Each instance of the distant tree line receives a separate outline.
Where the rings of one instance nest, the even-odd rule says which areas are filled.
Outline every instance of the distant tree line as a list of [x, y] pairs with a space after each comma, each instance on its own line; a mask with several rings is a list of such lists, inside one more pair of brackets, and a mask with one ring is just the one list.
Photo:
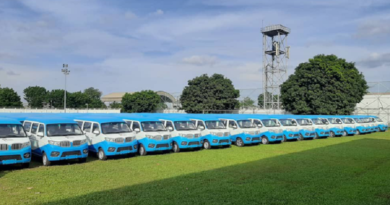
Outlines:
[[[364, 78], [363, 74], [359, 72], [354, 63], [349, 62], [334, 55], [318, 55], [306, 62], [299, 64], [295, 71], [281, 86], [280, 97], [271, 93], [266, 93], [267, 98], [276, 101], [279, 97], [281, 104], [281, 108], [294, 114], [351, 114], [354, 110], [356, 104], [362, 100], [368, 89], [367, 83]], [[181, 108], [188, 113], [194, 113], [211, 112], [221, 110], [233, 110], [241, 108], [251, 108], [256, 107], [253, 99], [247, 97], [240, 101], [238, 100], [240, 93], [234, 86], [231, 80], [220, 74], [214, 74], [211, 76], [204, 74], [188, 81], [188, 85], [184, 89], [180, 98]], [[167, 108], [159, 95], [155, 92], [150, 90], [145, 90], [140, 92], [130, 93], [126, 93], [123, 97], [121, 103], [117, 102], [113, 102], [110, 106], [112, 108], [119, 108], [124, 112], [153, 112]], [[24, 90], [24, 98], [27, 102], [29, 107], [34, 108], [63, 108], [64, 98], [64, 90], [58, 89], [49, 91], [42, 87], [37, 86], [29, 87]], [[83, 109], [87, 107], [92, 108], [106, 108], [106, 105], [100, 100], [102, 94], [99, 90], [91, 87], [82, 91], [71, 93], [67, 91], [67, 108]], [[20, 96], [11, 88], [0, 88], [0, 107], [23, 107]], [[258, 107], [263, 108], [270, 109], [271, 105], [264, 105], [264, 94], [259, 94], [257, 101]]]
[[[26, 100], [28, 108], [53, 108], [62, 109], [64, 106], [64, 90], [60, 89], [55, 89], [50, 91], [43, 87], [37, 86], [31, 86], [23, 90], [25, 100]], [[67, 92], [67, 107], [70, 108], [80, 109], [89, 108], [106, 108], [107, 106], [100, 100], [102, 93], [97, 89], [92, 87], [86, 89], [82, 92], [83, 91], [73, 92]], [[22, 108], [23, 106], [20, 96], [11, 88], [0, 88], [0, 107], [17, 108]]]

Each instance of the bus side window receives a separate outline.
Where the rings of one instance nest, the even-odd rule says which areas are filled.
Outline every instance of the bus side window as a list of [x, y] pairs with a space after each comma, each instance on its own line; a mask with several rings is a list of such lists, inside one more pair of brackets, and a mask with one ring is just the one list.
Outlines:
[[77, 121], [78, 124], [80, 128], [81, 129], [83, 125], [83, 122], [81, 121]]
[[23, 126], [26, 132], [30, 132], [31, 124], [31, 122], [25, 122]]
[[201, 125], [202, 126], [205, 128], [205, 126], [203, 122], [204, 121], [198, 121], [198, 129]]
[[85, 122], [84, 124], [83, 131], [86, 132], [91, 132], [91, 123], [89, 122]]
[[44, 125], [42, 124], [39, 125], [38, 133], [42, 133], [44, 136]]
[[172, 127], [173, 130], [173, 125], [171, 121], [166, 121], [166, 128], [171, 127]]
[[32, 134], [36, 134], [37, 132], [38, 127], [38, 123], [33, 123], [32, 125], [31, 132]]
[[140, 129], [140, 126], [138, 122], [133, 122], [132, 130], [135, 130], [136, 128]]
[[93, 134], [96, 130], [97, 131], [100, 133], [99, 125], [96, 123], [93, 124], [93, 130], [92, 128], [93, 132], [92, 130]]
[[230, 120], [229, 123], [229, 128], [233, 128], [235, 125], [237, 127], [236, 123], [234, 121]]

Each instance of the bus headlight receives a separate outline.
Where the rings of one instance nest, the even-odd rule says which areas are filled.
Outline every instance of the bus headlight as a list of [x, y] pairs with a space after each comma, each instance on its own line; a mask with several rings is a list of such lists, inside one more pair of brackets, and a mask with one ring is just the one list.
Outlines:
[[52, 145], [59, 146], [60, 146], [60, 142], [59, 141], [55, 141], [49, 140], [48, 143]]
[[24, 148], [30, 146], [31, 146], [31, 142], [29, 140], [28, 142], [22, 143], [22, 147], [20, 148]]

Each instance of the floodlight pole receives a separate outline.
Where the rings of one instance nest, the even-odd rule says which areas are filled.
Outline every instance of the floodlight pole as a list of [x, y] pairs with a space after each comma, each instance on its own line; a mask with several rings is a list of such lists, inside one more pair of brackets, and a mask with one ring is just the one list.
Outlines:
[[64, 99], [64, 111], [66, 114], [66, 99], [67, 87], [67, 83], [66, 78], [67, 80], [67, 75], [71, 74], [70, 73], [70, 70], [68, 70], [68, 64], [63, 64], [63, 67], [62, 72], [64, 73], [65, 77], [65, 84]]

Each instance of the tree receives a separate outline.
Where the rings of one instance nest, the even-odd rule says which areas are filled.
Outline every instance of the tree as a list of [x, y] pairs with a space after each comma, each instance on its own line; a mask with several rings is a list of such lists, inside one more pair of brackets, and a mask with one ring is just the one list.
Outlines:
[[[261, 93], [258, 97], [258, 106], [263, 109], [264, 109], [264, 93]], [[273, 101], [276, 102], [277, 102], [278, 98], [278, 95], [274, 95], [272, 96], [272, 93], [268, 92], [267, 91], [268, 98], [269, 96], [268, 100], [269, 98], [270, 100], [271, 96], [273, 97]], [[267, 104], [265, 108], [265, 109], [269, 109], [273, 107], [272, 106], [271, 104]]]
[[84, 90], [84, 94], [85, 94], [91, 99], [88, 106], [90, 108], [104, 108], [108, 107], [101, 101], [102, 92], [97, 89], [91, 87]]
[[44, 87], [36, 86], [31, 86], [25, 89], [24, 90], [24, 98], [27, 102], [29, 107], [34, 108], [43, 108], [47, 102], [47, 97], [48, 92]]
[[359, 72], [354, 63], [349, 62], [334, 55], [317, 55], [308, 62], [302, 63], [296, 68], [295, 73], [288, 78], [281, 86], [281, 100], [283, 105], [286, 110], [294, 114], [316, 114], [337, 115], [350, 114], [354, 111], [355, 105], [362, 100], [368, 89], [367, 83], [364, 78], [363, 74]]
[[67, 107], [72, 108], [79, 109], [83, 109], [87, 108], [87, 103], [89, 108], [89, 106], [92, 100], [88, 95], [80, 91], [78, 92], [70, 93], [68, 97], [67, 95]]
[[188, 113], [200, 113], [206, 110], [232, 110], [239, 107], [239, 102], [237, 99], [239, 96], [239, 90], [236, 90], [233, 85], [231, 80], [226, 78], [220, 74], [215, 74], [210, 77], [206, 74], [200, 76], [188, 81], [188, 86], [185, 87], [180, 98], [180, 101], [184, 110]]
[[250, 98], [249, 97], [245, 97], [240, 103], [240, 108], [245, 108], [254, 107], [254, 101]]
[[97, 89], [96, 89], [92, 87], [88, 88], [84, 90], [84, 94], [88, 95], [91, 99], [99, 99], [99, 101], [102, 95], [102, 92]]
[[20, 108], [24, 107], [23, 106], [20, 96], [11, 88], [7, 88], [7, 87], [5, 88], [0, 88], [0, 107]]
[[[55, 108], [62, 109], [64, 108], [64, 90], [62, 89], [55, 89], [57, 90], [53, 90], [48, 93], [48, 102], [51, 108]], [[67, 92], [67, 104], [69, 99], [70, 94], [71, 93]], [[69, 107], [68, 105], [67, 107]]]
[[114, 102], [110, 104], [110, 108], [115, 109], [122, 109], [123, 107], [121, 103], [118, 103], [114, 101]]
[[157, 108], [157, 107], [161, 100], [159, 95], [155, 92], [150, 90], [145, 90], [140, 92], [136, 92], [132, 94], [127, 93], [123, 96], [122, 101], [123, 111], [132, 113], [137, 112], [155, 112]]

